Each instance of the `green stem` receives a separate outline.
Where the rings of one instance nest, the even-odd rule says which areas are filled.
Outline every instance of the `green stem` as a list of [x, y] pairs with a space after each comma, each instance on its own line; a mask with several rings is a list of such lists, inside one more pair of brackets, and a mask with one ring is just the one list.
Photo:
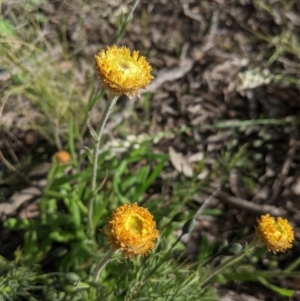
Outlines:
[[255, 247], [255, 244], [256, 240], [254, 239], [241, 253], [231, 257], [226, 260], [221, 264], [214, 269], [213, 269], [200, 286], [203, 287], [205, 287], [210, 281], [210, 280], [218, 274], [219, 274], [224, 270], [240, 261], [245, 256], [253, 251]]
[[130, 23], [132, 21], [134, 12], [136, 8], [140, 1], [141, 0], [135, 0], [134, 4], [133, 4], [129, 13], [125, 21], [122, 25], [122, 28], [121, 28], [119, 33], [117, 33], [117, 36], [115, 40], [115, 44], [118, 45], [127, 27]]
[[93, 208], [96, 191], [97, 175], [98, 163], [98, 159], [100, 148], [100, 144], [104, 129], [105, 126], [112, 109], [116, 103], [118, 96], [115, 96], [109, 100], [109, 102], [106, 107], [101, 119], [99, 126], [98, 134], [94, 137], [94, 144], [92, 174], [91, 187], [92, 195], [89, 202], [88, 209], [88, 233], [90, 238], [92, 239], [94, 235], [93, 214]]
[[93, 278], [94, 283], [96, 284], [98, 283], [100, 274], [103, 269], [106, 265], [112, 258], [111, 259], [112, 255], [116, 252], [114, 250], [110, 250], [102, 259], [98, 264], [95, 269], [94, 271]]
[[205, 287], [210, 281], [210, 280], [218, 274], [223, 270], [224, 270], [232, 265], [233, 265], [243, 258], [246, 254], [244, 252], [242, 253], [234, 256], [228, 259], [223, 263], [214, 269], [213, 270], [210, 274], [201, 285], [201, 287]]

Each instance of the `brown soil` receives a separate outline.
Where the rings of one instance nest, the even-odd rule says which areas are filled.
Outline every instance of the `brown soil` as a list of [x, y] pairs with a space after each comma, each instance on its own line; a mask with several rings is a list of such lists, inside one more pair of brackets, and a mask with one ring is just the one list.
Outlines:
[[[217, 218], [200, 219], [187, 243], [189, 256], [196, 256], [201, 238], [205, 233], [213, 240], [222, 238], [243, 243], [246, 239], [241, 230], [253, 227], [257, 216], [268, 212], [288, 218], [294, 224], [296, 237], [294, 249], [278, 257], [279, 265], [282, 269], [298, 257], [300, 217], [300, 137], [299, 50], [295, 51], [300, 32], [300, 1], [252, 1], [248, 0], [188, 1], [142, 0], [135, 13], [135, 17], [120, 43], [146, 55], [154, 69], [155, 80], [147, 89], [153, 94], [150, 104], [150, 122], [145, 125], [146, 112], [138, 101], [134, 103], [141, 122], [132, 126], [135, 134], [160, 132], [183, 128], [182, 132], [161, 140], [152, 148], [170, 154], [171, 160], [164, 172], [165, 181], [159, 181], [159, 191], [172, 191], [173, 184], [179, 179], [188, 178], [197, 173], [204, 178], [210, 172], [215, 171], [209, 184], [197, 192], [191, 203], [199, 206], [211, 195], [210, 208], [220, 208], [223, 213]], [[113, 43], [120, 14], [125, 13], [133, 1], [99, 1], [50, 1], [31, 13], [43, 13], [50, 21], [42, 26], [50, 41], [65, 33], [72, 53], [78, 58], [78, 69], [84, 57], [92, 61], [94, 54], [104, 47]], [[21, 175], [10, 171], [1, 159], [0, 165], [3, 182], [0, 195], [2, 205], [10, 202], [13, 193], [28, 187], [27, 175], [32, 173], [33, 167], [45, 167], [45, 172], [56, 147], [48, 145], [47, 139], [32, 131], [9, 128], [1, 126], [0, 146], [4, 157], [20, 170]], [[232, 285], [222, 289], [222, 300], [251, 300], [249, 294], [256, 300], [284, 300], [270, 291], [253, 283]], [[294, 280], [277, 282], [284, 288], [299, 289], [299, 283]], [[0, 213], [1, 218], [21, 213], [30, 202], [26, 202], [19, 208], [13, 208], [9, 214]], [[45, 177], [45, 173], [31, 175], [30, 181], [39, 181]], [[196, 163], [203, 156], [203, 168], [199, 170]], [[260, 262], [260, 268], [268, 269], [266, 262]], [[5, 4], [4, 11], [10, 9], [9, 4]], [[124, 106], [126, 101], [120, 101], [119, 106]], [[4, 110], [3, 117], [11, 111]], [[178, 159], [182, 164], [176, 166]]]

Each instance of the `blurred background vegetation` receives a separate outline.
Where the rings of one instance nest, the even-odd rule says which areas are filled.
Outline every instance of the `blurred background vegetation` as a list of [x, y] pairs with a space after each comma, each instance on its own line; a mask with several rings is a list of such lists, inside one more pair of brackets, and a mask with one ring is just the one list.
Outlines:
[[[300, 1], [257, 0], [208, 1], [186, 0], [171, 2], [161, 0], [147, 1], [76, 1], [16, 0], [1, 2], [0, 33], [0, 86], [1, 92], [0, 115], [0, 300], [135, 300], [253, 300], [298, 300], [299, 282], [298, 230], [300, 225], [300, 127], [300, 80]], [[91, 161], [90, 148], [93, 142], [87, 127], [87, 119], [96, 127], [107, 101], [95, 71], [94, 55], [101, 49], [118, 42], [145, 55], [153, 68], [154, 81], [136, 99], [120, 98], [106, 127], [99, 160], [98, 186], [102, 187], [96, 195], [94, 221], [98, 229], [103, 229], [112, 210], [121, 204], [137, 202], [153, 214], [161, 233], [157, 247], [148, 257], [131, 260], [120, 259], [111, 261], [100, 277], [100, 286], [96, 292], [92, 290], [91, 275], [96, 263], [105, 255], [108, 246], [104, 233], [98, 230], [94, 241], [87, 237], [87, 204], [90, 197]], [[296, 238], [294, 249], [282, 255], [270, 254], [261, 249], [244, 259], [240, 264], [217, 275], [208, 287], [200, 287], [210, 270], [221, 262], [221, 258], [212, 256], [223, 250], [223, 255], [234, 255], [236, 251], [231, 249], [233, 242], [244, 246], [252, 239], [256, 217], [266, 213], [288, 218], [294, 226]], [[52, 156], [62, 148], [71, 154], [71, 164], [61, 165]], [[185, 223], [194, 217], [193, 227], [187, 227]], [[201, 214], [196, 213], [204, 203]], [[132, 15], [133, 4], [138, 4]]]

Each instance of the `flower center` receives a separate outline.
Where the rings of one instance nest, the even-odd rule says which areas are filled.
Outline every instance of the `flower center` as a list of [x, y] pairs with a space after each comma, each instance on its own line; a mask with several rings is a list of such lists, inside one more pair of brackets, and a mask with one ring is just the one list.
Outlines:
[[135, 64], [133, 62], [126, 60], [119, 60], [117, 63], [118, 67], [126, 74], [127, 73], [131, 73], [135, 71], [137, 69]]
[[130, 231], [135, 233], [136, 234], [142, 235], [142, 231], [143, 227], [142, 222], [138, 217], [134, 216], [131, 216], [127, 219], [126, 224], [126, 229], [130, 230]]
[[123, 62], [120, 62], [119, 66], [123, 69], [126, 70], [130, 68], [131, 67], [127, 64]]

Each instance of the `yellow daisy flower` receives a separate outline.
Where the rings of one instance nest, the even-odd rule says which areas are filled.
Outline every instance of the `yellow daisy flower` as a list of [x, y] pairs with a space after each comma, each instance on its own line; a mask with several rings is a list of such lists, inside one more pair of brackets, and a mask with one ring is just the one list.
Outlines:
[[276, 219], [268, 214], [266, 214], [257, 219], [258, 224], [256, 228], [256, 234], [267, 247], [269, 251], [271, 251], [274, 253], [283, 252], [292, 247], [292, 243], [294, 240], [294, 234], [292, 226], [288, 222], [287, 220], [280, 217]]
[[103, 86], [111, 91], [116, 95], [126, 94], [127, 96], [138, 95], [138, 89], [145, 89], [154, 77], [149, 73], [152, 69], [144, 56], [139, 56], [139, 51], [133, 51], [132, 55], [130, 55], [130, 49], [124, 46], [119, 48], [115, 45], [110, 47], [108, 45], [106, 50], [101, 50], [95, 57], [97, 69]]
[[57, 152], [54, 155], [55, 159], [60, 163], [62, 164], [66, 164], [70, 162], [71, 161], [71, 157], [70, 153], [66, 151], [61, 150]]
[[155, 245], [153, 241], [157, 239], [158, 235], [158, 231], [156, 228], [156, 224], [153, 217], [147, 209], [140, 207], [135, 203], [131, 205], [125, 204], [117, 208], [113, 211], [112, 216], [108, 223], [105, 233], [108, 237], [109, 242], [115, 250], [120, 250], [124, 257], [128, 257], [131, 258], [138, 254], [143, 255], [147, 254]]

